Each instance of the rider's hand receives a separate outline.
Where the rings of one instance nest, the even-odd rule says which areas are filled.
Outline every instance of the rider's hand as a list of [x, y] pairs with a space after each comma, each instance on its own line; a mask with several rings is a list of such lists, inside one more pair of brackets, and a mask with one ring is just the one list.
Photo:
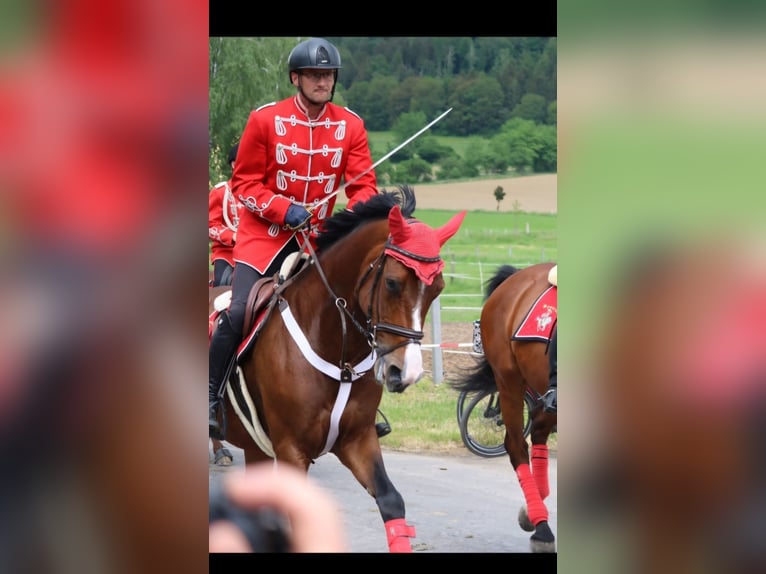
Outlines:
[[284, 223], [292, 230], [294, 230], [303, 227], [311, 218], [312, 214], [300, 205], [293, 204], [289, 206], [286, 214]]

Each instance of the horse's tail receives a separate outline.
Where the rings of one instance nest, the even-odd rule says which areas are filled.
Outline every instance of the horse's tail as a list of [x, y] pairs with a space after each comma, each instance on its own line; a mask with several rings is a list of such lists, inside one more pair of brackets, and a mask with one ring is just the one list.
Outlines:
[[458, 392], [466, 392], [470, 393], [482, 391], [491, 391], [496, 389], [496, 382], [490, 365], [486, 358], [483, 356], [479, 358], [476, 366], [465, 371], [465, 374], [457, 380], [450, 382], [450, 386]]
[[486, 298], [504, 281], [520, 269], [510, 265], [502, 265], [497, 270], [494, 276], [487, 281], [486, 286]]

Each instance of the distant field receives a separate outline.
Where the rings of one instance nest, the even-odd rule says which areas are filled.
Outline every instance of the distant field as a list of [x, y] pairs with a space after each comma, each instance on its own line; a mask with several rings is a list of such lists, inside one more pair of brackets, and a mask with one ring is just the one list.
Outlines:
[[[368, 132], [368, 138], [370, 146], [373, 151], [373, 159], [376, 160], [381, 157], [391, 149], [399, 145], [403, 140], [392, 131], [386, 131], [382, 132]], [[463, 158], [470, 143], [470, 138], [453, 136], [444, 136], [432, 135], [439, 143], [450, 147]]]
[[[505, 176], [446, 183], [420, 183], [415, 186], [418, 205], [419, 209], [431, 209], [438, 208], [460, 210], [458, 209], [516, 212], [520, 211], [551, 214], [557, 212], [557, 174], [542, 174], [526, 176]], [[369, 132], [368, 136], [375, 162], [389, 150], [402, 142], [393, 131], [385, 132]], [[472, 138], [449, 136], [434, 136], [439, 143], [450, 147], [463, 158]], [[506, 195], [500, 203], [495, 200], [494, 191], [498, 186], [502, 187]]]

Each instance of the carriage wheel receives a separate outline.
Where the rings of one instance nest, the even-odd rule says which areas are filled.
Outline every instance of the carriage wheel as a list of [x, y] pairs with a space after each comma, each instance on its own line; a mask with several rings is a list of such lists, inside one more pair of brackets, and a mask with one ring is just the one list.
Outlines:
[[496, 457], [506, 454], [504, 443], [505, 429], [501, 414], [498, 394], [494, 392], [477, 393], [464, 408], [460, 424], [461, 437], [465, 446], [473, 453], [483, 457]]
[[459, 427], [462, 419], [463, 412], [465, 411], [465, 406], [470, 396], [470, 394], [466, 391], [462, 391], [459, 395], [457, 401], [456, 409], [457, 421]]
[[[498, 393], [487, 391], [476, 394], [461, 411], [461, 406], [466, 400], [465, 393], [461, 393], [458, 402], [458, 421], [462, 439], [465, 446], [473, 453], [483, 457], [495, 457], [507, 454], [504, 443], [505, 433], [505, 428], [501, 413]], [[531, 429], [531, 420], [529, 413], [536, 403], [534, 397], [530, 393], [525, 393], [524, 402], [523, 419], [524, 423], [523, 436], [527, 438]]]

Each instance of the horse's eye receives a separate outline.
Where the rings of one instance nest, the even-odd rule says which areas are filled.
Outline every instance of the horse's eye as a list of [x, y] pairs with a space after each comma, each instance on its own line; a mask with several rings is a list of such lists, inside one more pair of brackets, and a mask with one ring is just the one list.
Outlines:
[[399, 281], [393, 278], [385, 278], [385, 286], [387, 291], [392, 294], [399, 294], [401, 290], [401, 286]]

